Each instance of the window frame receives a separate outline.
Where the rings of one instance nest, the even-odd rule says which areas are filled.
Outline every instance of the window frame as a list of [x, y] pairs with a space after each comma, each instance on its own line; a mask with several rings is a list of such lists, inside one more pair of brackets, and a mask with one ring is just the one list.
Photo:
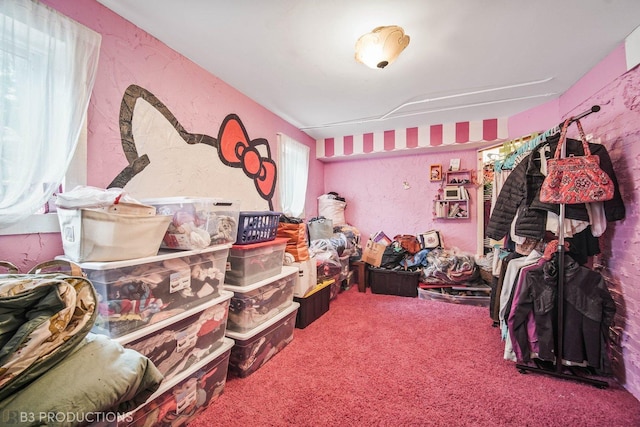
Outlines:
[[[60, 231], [58, 216], [56, 212], [50, 212], [46, 213], [37, 213], [30, 216], [18, 223], [5, 228], [0, 228], [0, 236], [45, 233], [59, 233]], [[77, 146], [64, 179], [63, 188], [72, 189], [79, 185], [86, 185], [87, 181], [87, 119], [85, 118], [78, 140]]]
[[[311, 148], [307, 145], [279, 131], [277, 134], [278, 172], [277, 204], [281, 213], [286, 211], [283, 205], [282, 182], [284, 182], [284, 171], [287, 169], [284, 164], [286, 160], [283, 156], [283, 146], [289, 144], [294, 144], [304, 148], [306, 151], [307, 174], [305, 182], [304, 195], [302, 199], [303, 204], [302, 207], [302, 212], [300, 218], [306, 218], [306, 200], [309, 182], [309, 169], [308, 169], [311, 159]], [[297, 176], [292, 176], [293, 181], [297, 179]]]

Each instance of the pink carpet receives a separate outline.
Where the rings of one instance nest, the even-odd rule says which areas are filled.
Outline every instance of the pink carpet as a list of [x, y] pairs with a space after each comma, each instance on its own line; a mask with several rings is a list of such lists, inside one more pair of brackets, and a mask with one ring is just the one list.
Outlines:
[[492, 327], [487, 308], [468, 306], [403, 297], [360, 293], [353, 287], [333, 300], [327, 313], [303, 330], [295, 329], [293, 341], [257, 371], [246, 378], [228, 378], [223, 394], [191, 423], [189, 427], [234, 426], [603, 426], [640, 426], [640, 403], [612, 379], [608, 389], [599, 389], [591, 385], [535, 373], [520, 374], [513, 363], [502, 360], [503, 348], [498, 329]]

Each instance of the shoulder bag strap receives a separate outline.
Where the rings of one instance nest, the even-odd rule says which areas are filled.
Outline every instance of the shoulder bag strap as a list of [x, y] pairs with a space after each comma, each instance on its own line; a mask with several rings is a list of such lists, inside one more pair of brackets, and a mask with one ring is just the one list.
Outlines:
[[587, 140], [582, 126], [580, 121], [576, 119], [576, 123], [578, 128], [582, 143], [584, 152], [584, 155], [587, 156], [591, 155], [591, 154]]
[[562, 126], [560, 137], [557, 146], [554, 156], [555, 159], [560, 159], [561, 157], [561, 153], [562, 147], [565, 142], [568, 125], [573, 118], [571, 117], [567, 119], [566, 119]]

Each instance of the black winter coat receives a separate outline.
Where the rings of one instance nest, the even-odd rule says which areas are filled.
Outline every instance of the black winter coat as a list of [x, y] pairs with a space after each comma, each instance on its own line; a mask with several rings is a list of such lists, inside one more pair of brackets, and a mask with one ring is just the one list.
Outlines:
[[[509, 232], [512, 221], [517, 216], [515, 227], [516, 235], [536, 239], [543, 239], [545, 232], [545, 225], [548, 211], [559, 214], [559, 205], [541, 202], [539, 197], [540, 189], [545, 177], [540, 171], [540, 149], [546, 145], [551, 149], [547, 152], [552, 156], [557, 146], [559, 136], [555, 136], [546, 143], [541, 145], [515, 167], [505, 182], [499, 194], [486, 229], [486, 236], [499, 241]], [[598, 144], [589, 143], [589, 148], [592, 154], [599, 156], [601, 169], [607, 173], [614, 183], [615, 190], [613, 199], [604, 202], [605, 218], [610, 222], [625, 219], [625, 208], [611, 160], [605, 146]], [[565, 217], [569, 219], [589, 221], [588, 213], [584, 204], [566, 205]], [[566, 154], [585, 155], [581, 141], [567, 138], [566, 143]]]
[[[610, 369], [606, 342], [609, 327], [613, 324], [616, 307], [601, 274], [579, 265], [569, 256], [565, 255], [564, 282], [564, 321], [563, 360], [578, 363], [586, 362], [601, 373], [608, 373]], [[529, 312], [533, 311], [535, 320], [539, 349], [538, 357], [543, 360], [554, 360], [554, 338], [556, 334], [556, 298], [558, 275], [557, 256], [554, 259], [533, 270], [528, 271], [517, 299], [516, 307], [509, 319], [509, 325], [518, 344], [523, 351], [523, 359], [529, 361], [529, 340], [526, 323]]]

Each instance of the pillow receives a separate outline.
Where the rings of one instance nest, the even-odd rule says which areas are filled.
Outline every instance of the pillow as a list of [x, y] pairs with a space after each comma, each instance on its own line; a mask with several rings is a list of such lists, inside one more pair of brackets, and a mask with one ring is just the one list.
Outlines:
[[132, 410], [144, 403], [158, 388], [164, 377], [149, 359], [134, 350], [126, 349], [106, 336], [89, 333], [76, 349], [52, 368], [37, 378], [27, 386], [0, 402], [0, 413], [20, 414], [34, 419], [27, 420], [34, 425], [41, 425], [49, 421], [48, 416], [65, 425], [70, 425], [90, 423], [100, 420], [100, 412], [111, 411], [122, 413]]

